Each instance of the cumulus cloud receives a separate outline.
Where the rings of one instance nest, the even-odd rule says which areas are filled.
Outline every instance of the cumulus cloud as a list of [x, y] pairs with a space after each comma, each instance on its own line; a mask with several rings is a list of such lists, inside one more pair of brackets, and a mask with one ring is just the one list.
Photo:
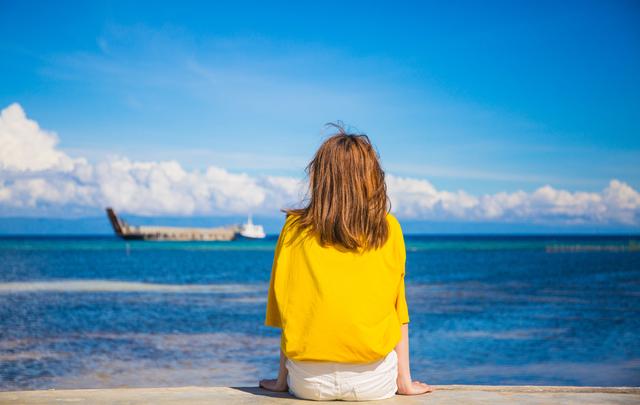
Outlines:
[[281, 206], [292, 205], [302, 197], [302, 183], [290, 178], [273, 176], [253, 177], [246, 174], [231, 173], [223, 168], [211, 166], [202, 171], [186, 171], [177, 161], [153, 162], [132, 161], [125, 157], [113, 157], [94, 165], [81, 158], [73, 158], [57, 148], [58, 139], [55, 134], [42, 130], [35, 121], [28, 119], [20, 105], [13, 104], [2, 111], [0, 121], [0, 213], [12, 210], [28, 209], [34, 212], [45, 213], [56, 207], [102, 208], [108, 206], [130, 213], [146, 215], [236, 214], [251, 212], [269, 213]]
[[[58, 148], [58, 138], [54, 133], [42, 130], [36, 122], [28, 118], [19, 104], [12, 104], [0, 112], [0, 216], [16, 212], [47, 214], [80, 210], [90, 211], [110, 206], [127, 213], [145, 215], [214, 215], [255, 213], [276, 215], [280, 208], [297, 205], [304, 196], [306, 183], [301, 179], [276, 176], [251, 176], [247, 174], [230, 172], [221, 167], [211, 166], [203, 170], [185, 170], [177, 161], [149, 162], [133, 161], [125, 157], [113, 157], [97, 163], [92, 163], [83, 158], [71, 157]], [[472, 195], [462, 190], [454, 191], [439, 190], [426, 180], [389, 175], [386, 179], [394, 213], [403, 218], [434, 220], [502, 221], [545, 223], [612, 224], [638, 225], [640, 221], [640, 194], [626, 183], [614, 179], [600, 192], [572, 192], [545, 185], [532, 192], [519, 191], [480, 195]]]
[[58, 142], [57, 136], [53, 133], [42, 130], [36, 122], [27, 118], [24, 111], [19, 104], [15, 103], [2, 110], [0, 114], [0, 170], [35, 171], [49, 170], [68, 171], [73, 168], [74, 160], [55, 148]]
[[532, 192], [517, 191], [511, 193], [503, 192], [478, 196], [474, 196], [462, 191], [453, 192], [437, 190], [428, 180], [397, 177], [390, 174], [387, 179], [389, 193], [394, 210], [398, 215], [410, 218], [431, 220], [448, 219], [483, 221], [496, 221], [579, 224], [601, 224], [616, 223], [636, 226], [640, 221], [640, 194], [627, 184], [618, 180], [611, 180], [606, 188], [600, 192], [572, 192], [556, 189], [548, 185], [539, 188]]

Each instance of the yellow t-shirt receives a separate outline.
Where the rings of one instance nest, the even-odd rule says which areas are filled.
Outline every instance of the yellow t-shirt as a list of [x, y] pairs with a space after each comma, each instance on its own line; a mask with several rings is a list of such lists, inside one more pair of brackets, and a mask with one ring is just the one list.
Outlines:
[[327, 361], [346, 363], [365, 363], [379, 360], [388, 354], [401, 339], [400, 325], [409, 321], [404, 282], [406, 252], [400, 224], [392, 214], [388, 214], [389, 238], [382, 247], [362, 252], [350, 252], [331, 247], [321, 247], [317, 238], [306, 232], [296, 232], [291, 223], [292, 215], [287, 218], [276, 247], [269, 289], [265, 325], [282, 328], [281, 348], [287, 357], [294, 360]]

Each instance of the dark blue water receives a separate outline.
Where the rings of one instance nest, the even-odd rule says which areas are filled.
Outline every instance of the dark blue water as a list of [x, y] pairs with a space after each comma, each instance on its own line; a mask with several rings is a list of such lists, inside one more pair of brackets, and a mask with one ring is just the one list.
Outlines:
[[[125, 242], [112, 238], [5, 238], [0, 238], [0, 389], [84, 387], [206, 385], [255, 385], [259, 378], [274, 377], [277, 371], [279, 331], [262, 326], [275, 239], [209, 243]], [[509, 237], [407, 236], [407, 296], [411, 318], [410, 329], [411, 362], [414, 378], [436, 384], [640, 385], [640, 237], [513, 236]]]

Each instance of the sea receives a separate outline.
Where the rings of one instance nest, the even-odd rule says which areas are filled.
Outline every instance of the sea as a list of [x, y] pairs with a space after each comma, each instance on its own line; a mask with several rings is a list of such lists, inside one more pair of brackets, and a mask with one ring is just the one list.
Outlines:
[[[275, 378], [278, 366], [279, 330], [263, 326], [267, 291], [276, 238], [223, 242], [127, 242], [111, 237], [15, 237], [0, 237], [0, 390], [67, 388], [179, 386], [256, 386], [260, 378]], [[502, 235], [404, 235], [407, 250], [406, 291], [410, 315], [410, 360], [413, 378], [433, 384], [640, 386], [640, 236]]]

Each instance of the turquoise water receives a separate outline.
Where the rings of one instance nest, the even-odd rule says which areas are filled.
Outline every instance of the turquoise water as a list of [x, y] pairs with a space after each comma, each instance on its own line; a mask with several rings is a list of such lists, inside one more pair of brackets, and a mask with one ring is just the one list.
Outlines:
[[[260, 241], [208, 242], [126, 242], [110, 237], [0, 237], [0, 389], [136, 386], [205, 385], [255, 385], [258, 379], [276, 375], [279, 331], [262, 326], [275, 236]], [[411, 319], [410, 330], [413, 377], [436, 384], [640, 385], [640, 266], [639, 237], [552, 236], [407, 236], [407, 296]]]

